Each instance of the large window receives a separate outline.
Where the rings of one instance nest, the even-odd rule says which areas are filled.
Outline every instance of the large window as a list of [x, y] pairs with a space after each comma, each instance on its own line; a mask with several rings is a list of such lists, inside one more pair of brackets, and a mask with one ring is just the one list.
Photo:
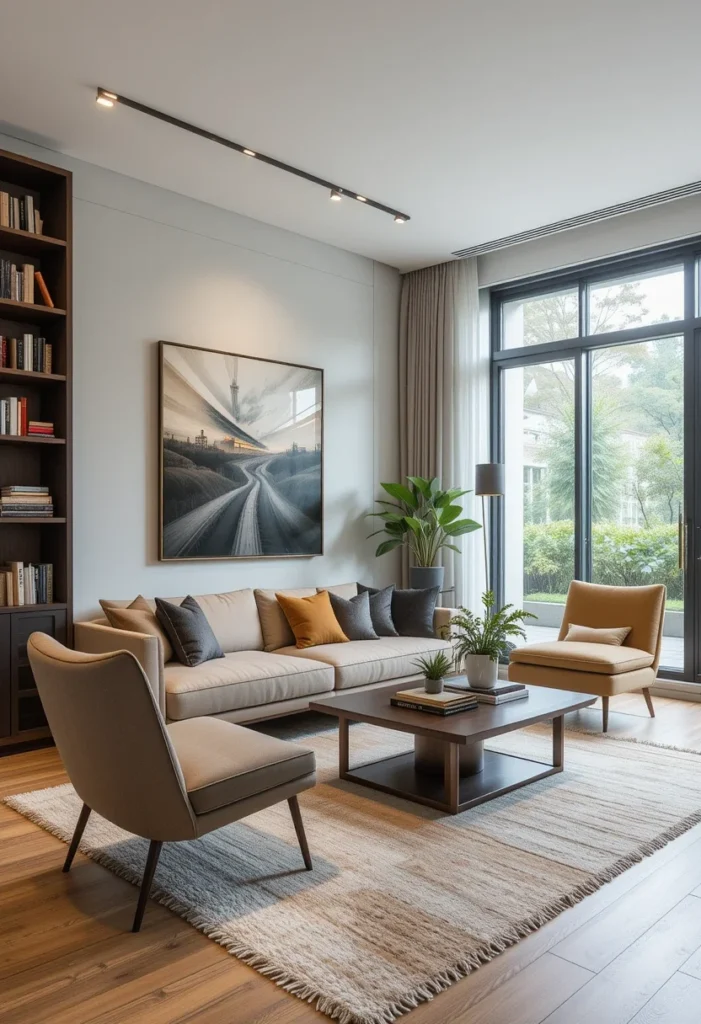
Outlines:
[[701, 593], [701, 544], [696, 544], [693, 522], [701, 523], [701, 461], [694, 444], [694, 429], [701, 417], [701, 325], [697, 298], [701, 247], [690, 246], [668, 254], [595, 267], [538, 283], [508, 286], [493, 292], [494, 456], [506, 465], [506, 493], [493, 534], [494, 574], [502, 599], [521, 605], [537, 616], [529, 627], [529, 640], [555, 639], [560, 628], [567, 589], [572, 578], [629, 586], [664, 583], [667, 597], [661, 665], [666, 675], [701, 682], [697, 590]]

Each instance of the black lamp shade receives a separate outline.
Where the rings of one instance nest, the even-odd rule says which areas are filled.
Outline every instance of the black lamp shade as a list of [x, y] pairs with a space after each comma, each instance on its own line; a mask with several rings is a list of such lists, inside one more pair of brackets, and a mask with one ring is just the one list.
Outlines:
[[504, 464], [494, 463], [476, 464], [475, 493], [478, 496], [498, 496], [504, 494], [504, 481], [505, 477], [504, 470]]

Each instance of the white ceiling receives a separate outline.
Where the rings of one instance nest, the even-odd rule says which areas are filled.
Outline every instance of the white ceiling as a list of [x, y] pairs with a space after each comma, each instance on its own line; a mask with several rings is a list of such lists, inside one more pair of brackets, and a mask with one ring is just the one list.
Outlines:
[[[698, 129], [701, 5], [695, 0], [588, 0], [482, 0], [197, 0], [23, 0], [2, 5], [3, 60], [0, 64], [0, 131], [37, 141], [70, 155], [406, 269], [448, 260], [453, 250], [701, 178], [701, 134]], [[409, 213], [412, 221], [400, 227], [386, 215], [355, 202], [331, 203], [322, 189], [123, 108], [107, 111], [94, 104], [94, 89], [98, 84], [231, 138]]]

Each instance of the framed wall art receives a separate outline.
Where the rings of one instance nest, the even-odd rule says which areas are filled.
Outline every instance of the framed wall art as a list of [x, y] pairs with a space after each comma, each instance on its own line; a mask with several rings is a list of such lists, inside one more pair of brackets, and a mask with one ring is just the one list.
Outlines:
[[313, 556], [323, 553], [323, 371], [317, 368], [160, 341], [160, 559], [165, 560]]

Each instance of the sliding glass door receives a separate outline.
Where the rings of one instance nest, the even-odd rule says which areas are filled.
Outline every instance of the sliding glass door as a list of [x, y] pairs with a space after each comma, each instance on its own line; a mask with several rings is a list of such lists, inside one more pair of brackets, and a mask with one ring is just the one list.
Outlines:
[[614, 585], [666, 584], [667, 598], [661, 665], [664, 676], [701, 682], [701, 654], [695, 624], [701, 622], [701, 548], [693, 522], [701, 524], [701, 457], [693, 440], [701, 425], [701, 323], [697, 308], [698, 255], [692, 248], [661, 258], [620, 265], [617, 273], [607, 266], [559, 280], [556, 285], [514, 286], [492, 294], [493, 339], [494, 457], [506, 464], [506, 492], [493, 534], [494, 579], [499, 580], [499, 598], [524, 607], [537, 617], [528, 628], [529, 641], [555, 639], [561, 625], [567, 588], [573, 578]]

